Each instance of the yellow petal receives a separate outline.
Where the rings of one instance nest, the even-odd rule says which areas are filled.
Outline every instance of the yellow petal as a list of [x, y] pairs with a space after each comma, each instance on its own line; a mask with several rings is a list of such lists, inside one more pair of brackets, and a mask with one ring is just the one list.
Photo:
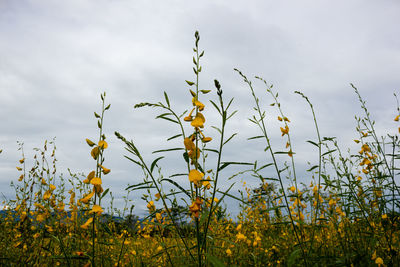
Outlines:
[[192, 169], [189, 173], [189, 181], [192, 182], [197, 183], [201, 180], [204, 175], [204, 174], [195, 169]]
[[50, 184], [50, 190], [53, 191], [56, 189], [56, 185], [55, 187], [54, 185]]
[[193, 150], [195, 149], [195, 145], [191, 139], [187, 137], [185, 138], [184, 139], [184, 144], [186, 149], [189, 150]]
[[87, 144], [92, 147], [93, 145], [94, 147], [95, 143], [88, 139], [86, 139]]
[[91, 151], [91, 156], [96, 160], [99, 154], [99, 147], [95, 146], [97, 147], [94, 147]]
[[82, 226], [81, 224], [81, 228], [86, 229], [87, 229], [89, 225], [93, 222], [93, 217], [90, 217]]
[[110, 173], [111, 170], [106, 168], [105, 167], [101, 165], [102, 170], [103, 168], [103, 173], [106, 174]]
[[101, 178], [97, 177], [94, 178], [89, 182], [93, 185], [101, 185], [102, 183]]
[[203, 128], [204, 126], [205, 119], [203, 115], [201, 113], [197, 113], [196, 116], [191, 123], [191, 126], [199, 128]]
[[108, 146], [107, 142], [103, 140], [101, 140], [100, 142], [99, 140], [98, 146], [104, 149], [106, 149]]
[[92, 210], [88, 213], [94, 213], [101, 214], [103, 211], [104, 210], [100, 207], [102, 206], [97, 205], [93, 205]]

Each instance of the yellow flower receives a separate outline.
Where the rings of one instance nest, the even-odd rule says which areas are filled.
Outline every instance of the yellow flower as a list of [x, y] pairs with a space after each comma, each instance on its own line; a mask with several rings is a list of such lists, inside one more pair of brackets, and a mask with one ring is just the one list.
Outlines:
[[87, 144], [92, 147], [93, 145], [94, 147], [95, 143], [88, 139], [86, 139]]
[[200, 140], [204, 143], [206, 143], [211, 141], [213, 139], [210, 137], [204, 137]]
[[194, 98], [193, 99], [193, 105], [199, 108], [199, 109], [201, 112], [204, 108], [205, 107], [204, 104]]
[[101, 185], [102, 183], [101, 178], [97, 177], [94, 178], [89, 182], [93, 185]]
[[184, 117], [184, 121], [192, 121], [193, 120], [192, 115], [192, 114], [195, 109], [194, 107], [189, 114], [188, 116]]
[[101, 206], [97, 205], [93, 205], [92, 210], [88, 213], [97, 213], [99, 215], [103, 212], [103, 208], [102, 210]]
[[86, 229], [87, 229], [89, 225], [93, 222], [93, 217], [90, 217], [82, 226], [81, 224], [81, 228]]
[[83, 182], [86, 184], [89, 184], [91, 180], [95, 177], [95, 171], [93, 171], [89, 173], [87, 177]]
[[105, 166], [100, 165], [100, 166], [102, 169], [104, 174], [106, 174], [110, 173], [111, 170], [104, 167]]
[[105, 140], [101, 140], [100, 142], [99, 140], [98, 146], [103, 149], [106, 149], [108, 146], [107, 142]]
[[18, 167], [16, 167], [18, 171], [22, 171], [22, 168]]
[[100, 152], [99, 149], [99, 147], [95, 146], [97, 147], [94, 147], [91, 151], [91, 156], [96, 160]]
[[296, 187], [292, 186], [290, 188], [290, 192], [291, 190], [293, 194], [294, 193], [296, 189], [294, 188]]
[[156, 218], [161, 224], [162, 218], [162, 217], [161, 213], [156, 213]]
[[236, 239], [239, 241], [246, 240], [246, 236], [241, 233], [239, 233], [236, 235]]
[[383, 221], [384, 220], [388, 218], [387, 214], [383, 214], [382, 217]]
[[375, 263], [379, 265], [377, 266], [380, 266], [384, 264], [383, 260], [381, 259], [383, 258], [378, 257], [377, 259], [376, 257]]
[[195, 117], [191, 123], [191, 126], [198, 128], [204, 128], [205, 119], [203, 115], [199, 112], [200, 113], [197, 113]]
[[93, 197], [94, 193], [94, 191], [91, 192], [85, 196], [85, 197], [81, 199], [81, 202], [86, 203], [84, 204], [88, 203], [89, 200]]
[[147, 204], [147, 208], [151, 211], [155, 210], [155, 206], [153, 201], [151, 201]]
[[285, 134], [288, 134], [289, 130], [288, 126], [286, 124], [285, 128], [280, 127], [282, 134], [283, 137]]
[[394, 120], [395, 121], [399, 121], [400, 115], [397, 115]]
[[282, 117], [278, 116], [278, 120], [281, 121], [282, 121]]
[[229, 248], [226, 250], [226, 254], [229, 256], [233, 255], [232, 254], [232, 252]]
[[44, 193], [43, 198], [44, 200], [48, 200], [51, 196], [52, 195], [52, 191], [50, 190], [48, 190]]
[[283, 120], [287, 122], [291, 122], [290, 121], [287, 117], [283, 117]]
[[189, 173], [189, 181], [192, 182], [197, 185], [201, 180], [204, 175], [204, 174], [195, 169], [192, 169]]
[[195, 145], [191, 139], [192, 138], [187, 137], [185, 138], [184, 139], [184, 145], [187, 150], [195, 150]]
[[50, 190], [53, 191], [57, 188], [53, 185], [51, 184], [48, 186], [50, 186]]
[[158, 201], [161, 197], [162, 196], [158, 193], [155, 194], [156, 199], [154, 200]]

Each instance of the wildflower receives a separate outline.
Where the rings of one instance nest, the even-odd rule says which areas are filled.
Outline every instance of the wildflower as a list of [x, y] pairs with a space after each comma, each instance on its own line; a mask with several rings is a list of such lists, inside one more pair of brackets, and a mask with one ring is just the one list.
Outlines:
[[381, 259], [383, 258], [378, 257], [377, 259], [376, 257], [375, 263], [379, 265], [377, 266], [380, 266], [384, 264], [383, 260]]
[[395, 121], [399, 121], [400, 115], [397, 115], [394, 120]]
[[192, 169], [189, 173], [189, 181], [194, 183], [195, 185], [199, 185], [198, 184], [201, 180], [204, 175], [204, 174], [195, 169]]
[[89, 182], [93, 185], [101, 185], [102, 183], [102, 182], [101, 178], [97, 177], [95, 177]]
[[86, 203], [84, 204], [88, 203], [89, 200], [93, 197], [94, 193], [94, 191], [91, 192], [85, 196], [85, 197], [81, 199], [81, 202]]
[[156, 199], [154, 200], [158, 201], [161, 197], [162, 196], [158, 193], [155, 194]]
[[105, 140], [101, 140], [100, 142], [99, 140], [98, 146], [103, 149], [106, 149], [108, 146], [107, 142]]
[[292, 186], [290, 187], [290, 191], [292, 191], [294, 193], [296, 189], [294, 188], [296, 187]]
[[97, 205], [93, 205], [92, 210], [88, 213], [97, 213], [97, 215], [100, 215], [103, 211], [104, 210], [100, 207], [102, 206]]
[[93, 171], [89, 173], [87, 177], [83, 182], [86, 184], [89, 184], [91, 180], [95, 177], [95, 171]]
[[290, 121], [287, 117], [283, 117], [283, 120], [287, 122], [291, 122]]
[[147, 204], [147, 208], [151, 211], [154, 211], [155, 210], [155, 206], [153, 201], [151, 201]]
[[198, 196], [195, 201], [189, 206], [189, 210], [194, 217], [198, 218], [199, 216], [199, 212], [201, 208], [202, 202], [203, 204], [202, 198], [201, 200]]
[[195, 109], [194, 107], [189, 114], [188, 116], [184, 117], [184, 121], [192, 121], [193, 120], [192, 115], [192, 114]]
[[236, 236], [236, 239], [239, 241], [246, 240], [246, 236], [244, 234], [240, 233], [239, 232]]
[[106, 174], [110, 173], [111, 170], [104, 167], [105, 166], [100, 165], [100, 166], [102, 169], [104, 174]]
[[100, 150], [99, 152], [99, 147], [95, 146], [97, 147], [94, 147], [91, 151], [91, 155], [96, 161], [98, 156], [99, 156]]
[[367, 152], [371, 152], [371, 150], [369, 146], [367, 145], [369, 144], [363, 144], [361, 148], [361, 151], [359, 153], [361, 154]]
[[22, 168], [18, 167], [16, 167], [18, 171], [22, 171]]
[[23, 164], [25, 159], [23, 158], [20, 160], [18, 161], [22, 164]]
[[383, 221], [384, 220], [388, 218], [387, 214], [383, 214], [382, 217]]
[[229, 248], [226, 250], [226, 254], [229, 256], [233, 255], [232, 254], [232, 252]]
[[23, 173], [19, 178], [18, 181], [22, 181], [24, 177]]
[[194, 106], [199, 107], [197, 108], [201, 111], [204, 109], [205, 105], [199, 101], [194, 98], [193, 99], [192, 101]]
[[156, 218], [161, 224], [162, 218], [162, 217], [161, 213], [156, 213]]
[[50, 190], [48, 190], [44, 193], [43, 198], [44, 200], [48, 200], [51, 196], [52, 195], [52, 191]]
[[293, 156], [293, 154], [292, 150], [289, 150], [288, 152], [288, 156], [291, 157]]
[[196, 128], [204, 128], [204, 125], [205, 119], [201, 112], [197, 113], [195, 117], [191, 123], [191, 127], [192, 126]]
[[191, 139], [192, 138], [187, 137], [185, 138], [184, 139], [184, 144], [186, 149], [190, 151], [191, 150], [195, 150], [195, 145]]
[[93, 217], [90, 217], [82, 226], [81, 224], [81, 228], [86, 229], [87, 229], [89, 225], [93, 222]]
[[289, 130], [288, 126], [286, 124], [285, 128], [280, 127], [282, 134], [283, 137], [285, 134], [288, 134]]
[[95, 145], [95, 143], [88, 139], [86, 139], [87, 144], [91, 147]]
[[278, 120], [281, 121], [282, 121], [282, 119], [279, 115], [278, 117]]

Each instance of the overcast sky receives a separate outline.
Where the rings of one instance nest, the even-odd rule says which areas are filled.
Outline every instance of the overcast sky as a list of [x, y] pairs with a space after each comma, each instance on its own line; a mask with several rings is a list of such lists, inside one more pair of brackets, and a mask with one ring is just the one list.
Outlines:
[[[98, 135], [94, 111], [100, 111], [100, 92], [107, 91], [106, 102], [111, 104], [111, 109], [105, 114], [104, 128], [108, 143], [105, 166], [113, 171], [103, 179], [104, 187], [113, 190], [116, 207], [122, 207], [125, 186], [142, 181], [142, 171], [124, 158], [124, 146], [114, 135], [114, 130], [135, 141], [147, 161], [151, 162], [158, 155], [150, 154], [154, 150], [176, 146], [164, 141], [180, 131], [164, 121], [154, 120], [157, 111], [149, 108], [133, 109], [134, 104], [141, 102], [157, 102], [163, 99], [163, 90], [168, 93], [173, 106], [178, 114], [191, 107], [191, 99], [185, 80], [193, 79], [192, 60], [195, 30], [201, 32], [200, 48], [206, 51], [202, 62], [203, 70], [200, 77], [200, 88], [214, 90], [202, 100], [206, 104], [205, 115], [207, 119], [205, 133], [216, 140], [209, 146], [217, 146], [217, 132], [210, 127], [220, 123], [207, 99], [217, 99], [212, 80], [219, 79], [226, 99], [235, 98], [231, 108], [239, 111], [228, 126], [228, 133], [240, 132], [234, 141], [227, 146], [222, 160], [269, 162], [263, 151], [265, 144], [245, 139], [259, 134], [258, 129], [247, 120], [252, 114], [253, 101], [249, 89], [233, 68], [238, 68], [251, 78], [269, 119], [268, 129], [277, 150], [286, 144], [280, 133], [276, 109], [269, 106], [272, 101], [263, 84], [253, 78], [256, 74], [267, 80], [279, 94], [284, 112], [289, 117], [296, 161], [300, 170], [306, 168], [308, 162], [317, 163], [317, 151], [304, 141], [316, 139], [311, 113], [307, 104], [293, 91], [301, 90], [313, 101], [322, 136], [336, 136], [342, 148], [359, 149], [351, 141], [357, 137], [355, 115], [362, 115], [357, 98], [349, 83], [353, 83], [359, 90], [377, 123], [378, 135], [396, 132], [397, 126], [393, 119], [396, 115], [396, 101], [393, 95], [400, 88], [400, 2], [387, 0], [383, 1], [350, 0], [342, 1], [188, 1], [110, 0], [84, 1], [80, 0], [58, 1], [0, 0], [0, 122], [0, 150], [0, 186], [2, 194], [9, 199], [14, 197], [9, 184], [20, 176], [15, 167], [21, 157], [16, 141], [24, 141], [27, 166], [31, 166], [35, 147], [42, 147], [44, 142], [56, 137], [58, 173], [68, 177], [67, 167], [74, 173], [89, 173], [95, 166], [84, 138], [96, 139]], [[170, 158], [160, 162], [165, 176], [185, 170], [185, 165], [179, 154], [170, 154]], [[136, 193], [131, 197], [136, 205], [136, 213], [143, 214], [143, 203], [139, 201], [140, 194]], [[252, 186], [259, 183], [249, 176], [241, 176], [232, 181], [239, 183], [242, 179]], [[224, 186], [230, 183], [226, 181], [227, 171], [220, 179]], [[187, 187], [187, 179], [177, 178], [178, 182]]]

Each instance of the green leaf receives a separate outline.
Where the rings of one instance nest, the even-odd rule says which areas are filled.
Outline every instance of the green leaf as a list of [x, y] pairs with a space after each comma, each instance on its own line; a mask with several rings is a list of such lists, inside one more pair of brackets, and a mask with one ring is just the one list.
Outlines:
[[189, 198], [191, 197], [189, 193], [190, 192], [188, 192], [182, 187], [177, 183], [174, 181], [168, 178], [165, 178], [160, 181], [166, 181], [174, 185], [180, 190], [181, 190], [181, 192], [185, 193]]
[[211, 100], [210, 101], [217, 110], [218, 111], [221, 116], [222, 114], [218, 106]]
[[306, 170], [309, 172], [313, 170], [315, 170], [313, 169], [320, 167], [317, 165], [312, 166], [310, 169]]
[[170, 104], [168, 96], [166, 92], [164, 90], [164, 95], [166, 102], [168, 106], [169, 108], [170, 106]]
[[110, 108], [111, 104], [110, 104], [104, 109], [107, 110]]
[[[131, 189], [137, 187], [142, 187], [143, 185], [147, 185], [153, 183], [149, 181], [145, 181], [147, 182], [138, 183], [140, 184], [131, 185], [127, 187], [126, 188], [125, 190]], [[132, 189], [135, 190], [137, 189]]]
[[335, 149], [328, 151], [324, 153], [321, 155], [322, 157], [326, 155], [336, 151], [336, 149]]
[[191, 81], [185, 80], [188, 85], [191, 86], [195, 84], [195, 83]]
[[131, 158], [127, 156], [124, 156], [124, 157], [133, 162], [141, 167], [143, 167], [142, 163], [138, 161], [134, 160]]
[[261, 136], [256, 136], [248, 138], [247, 140], [251, 140], [256, 139], [263, 138], [266, 136], [259, 135]]
[[109, 188], [107, 188], [102, 194], [100, 198], [100, 199], [104, 198], [109, 191]]
[[173, 148], [169, 149], [167, 149], [157, 150], [152, 152], [154, 155], [154, 153], [167, 152], [171, 151], [184, 150], [183, 148]]
[[307, 142], [316, 146], [316, 147], [320, 147], [319, 146], [317, 143], [310, 140], [307, 140]]
[[99, 116], [95, 111], [94, 114], [96, 118], [100, 118], [100, 114]]
[[163, 158], [165, 157], [163, 156], [161, 157], [159, 157], [155, 159], [152, 163], [150, 168], [150, 172], [152, 173], [155, 166], [156, 166], [157, 162]]
[[167, 141], [169, 141], [178, 137], [182, 136], [182, 134], [179, 134], [175, 135], [167, 139]]
[[218, 168], [218, 171], [220, 171], [226, 167], [230, 165], [253, 165], [253, 163], [243, 162], [221, 162], [222, 165]]
[[237, 135], [237, 133], [235, 133], [231, 135], [223, 144], [224, 145], [230, 141], [233, 137]]

